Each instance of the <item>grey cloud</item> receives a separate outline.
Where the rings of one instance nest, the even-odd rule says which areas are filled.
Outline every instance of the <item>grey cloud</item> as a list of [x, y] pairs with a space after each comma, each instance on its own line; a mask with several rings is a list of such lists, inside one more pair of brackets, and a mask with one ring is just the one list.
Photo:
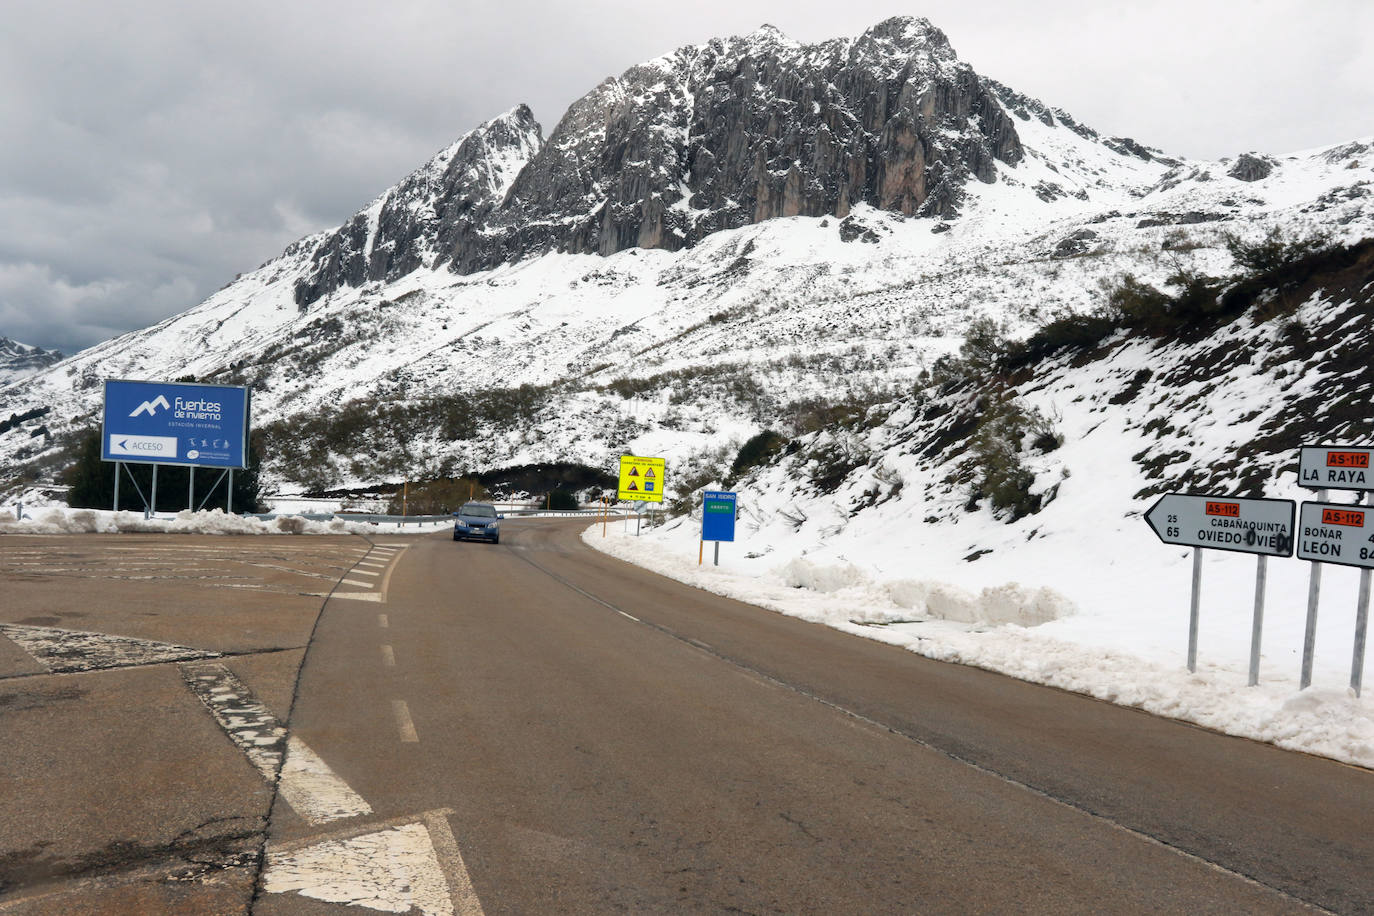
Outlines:
[[118, 3], [20, 0], [8, 4], [0, 46], [0, 210], [0, 335], [71, 351], [192, 306], [240, 272], [258, 266], [302, 234], [335, 226], [462, 133], [520, 103], [529, 103], [547, 133], [570, 102], [604, 78], [678, 46], [773, 24], [800, 41], [855, 34], [892, 14], [924, 14], [948, 33], [956, 48], [977, 70], [1062, 107], [1106, 133], [1126, 134], [1184, 155], [1221, 156], [1252, 148], [1280, 152], [1369, 134], [1365, 116], [1374, 108], [1374, 22], [1363, 0], [1260, 0], [1242, 5], [1224, 0], [1147, 0], [1127, 6], [1072, 0], [1051, 3], [926, 1], [919, 8], [875, 0], [768, 0], [750, 4], [708, 0], [666, 16], [661, 6], [590, 0], [575, 4], [522, 0], [491, 4], [406, 0], [397, 3], [251, 0], [230, 4], [195, 4], [174, 0], [122, 0]]

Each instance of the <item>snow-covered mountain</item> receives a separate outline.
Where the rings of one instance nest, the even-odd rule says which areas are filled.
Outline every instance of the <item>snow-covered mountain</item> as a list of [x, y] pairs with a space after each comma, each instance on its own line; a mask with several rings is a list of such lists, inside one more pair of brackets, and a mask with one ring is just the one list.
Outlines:
[[971, 320], [987, 316], [1013, 336], [1101, 304], [1103, 288], [1124, 274], [1161, 286], [1177, 274], [1220, 275], [1232, 270], [1226, 235], [1257, 239], [1274, 226], [1352, 241], [1371, 235], [1374, 144], [1367, 140], [1283, 157], [1251, 153], [1216, 162], [1184, 162], [1125, 138], [1104, 138], [1066, 114], [975, 73], [958, 60], [944, 35], [924, 20], [896, 18], [851, 39], [799, 45], [772, 29], [679, 50], [601, 84], [573, 105], [548, 138], [524, 105], [469, 132], [336, 230], [308, 237], [182, 315], [94, 347], [0, 391], [0, 417], [54, 405], [41, 437], [17, 424], [0, 438], [2, 476], [51, 473], [61, 462], [67, 435], [93, 424], [104, 378], [195, 378], [254, 386], [254, 424], [268, 433], [266, 478], [290, 485], [344, 485], [564, 459], [606, 468], [625, 450], [682, 458], [740, 441], [765, 426], [797, 430], [835, 403], [871, 403], [909, 391], [937, 357], [957, 349]]
[[34, 374], [62, 360], [64, 356], [59, 352], [25, 344], [0, 336], [0, 387]]

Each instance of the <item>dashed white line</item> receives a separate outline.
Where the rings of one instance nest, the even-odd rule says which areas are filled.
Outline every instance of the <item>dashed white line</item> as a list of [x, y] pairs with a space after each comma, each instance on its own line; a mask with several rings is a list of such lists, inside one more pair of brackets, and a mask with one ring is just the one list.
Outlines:
[[389, 619], [387, 614], [383, 613], [378, 615], [378, 623], [380, 628], [389, 628]]
[[640, 619], [623, 611], [616, 611], [622, 616], [635, 622], [641, 622]]
[[395, 659], [393, 647], [389, 645], [381, 645], [381, 651], [384, 667], [395, 667]]
[[392, 705], [394, 714], [400, 734], [400, 740], [404, 743], [418, 743], [419, 738], [405, 700], [393, 700]]

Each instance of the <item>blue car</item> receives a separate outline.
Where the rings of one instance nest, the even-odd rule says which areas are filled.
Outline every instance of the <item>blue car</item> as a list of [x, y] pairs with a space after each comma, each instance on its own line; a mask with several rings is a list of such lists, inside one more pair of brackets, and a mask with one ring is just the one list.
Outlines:
[[471, 502], [463, 505], [458, 511], [453, 513], [455, 520], [453, 535], [455, 541], [466, 539], [485, 540], [498, 545], [500, 538], [500, 516], [491, 504]]

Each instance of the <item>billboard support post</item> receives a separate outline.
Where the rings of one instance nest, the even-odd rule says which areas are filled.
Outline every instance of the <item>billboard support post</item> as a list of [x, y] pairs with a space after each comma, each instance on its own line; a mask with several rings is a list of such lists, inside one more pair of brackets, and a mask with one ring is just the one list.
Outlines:
[[219, 476], [210, 487], [206, 490], [199, 506], [195, 507], [196, 511], [202, 510], [220, 484], [229, 472], [227, 468], [226, 470], [221, 472]]
[[158, 468], [157, 464], [152, 464], [151, 494], [151, 504], [147, 508], [145, 514], [145, 518], [151, 518], [156, 512], [157, 484], [157, 476]]
[[228, 488], [226, 505], [228, 514], [233, 514], [232, 500], [233, 492], [233, 467], [227, 469], [228, 479]]
[[187, 510], [194, 510], [194, 466], [188, 469], [188, 495]]
[[118, 511], [119, 507], [120, 479], [122, 471], [122, 462], [115, 461], [115, 473], [113, 502], [112, 511]]

